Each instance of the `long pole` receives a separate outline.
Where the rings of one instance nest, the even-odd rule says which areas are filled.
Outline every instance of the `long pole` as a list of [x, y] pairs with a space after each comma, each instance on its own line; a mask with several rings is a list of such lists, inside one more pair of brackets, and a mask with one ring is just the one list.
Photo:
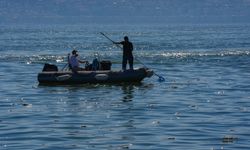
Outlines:
[[[154, 76], [155, 75], [160, 78], [158, 80], [162, 82], [163, 81], [165, 81], [165, 78], [159, 75], [154, 72]], [[100, 34], [107, 38], [109, 40], [113, 43], [116, 43], [114, 41], [107, 36], [102, 32], [100, 32]], [[148, 68], [147, 66], [138, 59], [135, 57], [135, 59], [145, 67]], [[116, 44], [116, 46], [117, 46], [122, 49], [122, 47], [121, 46]]]
[[68, 53], [67, 58], [67, 62], [63, 68], [60, 70], [64, 70], [66, 67], [67, 65], [68, 67], [69, 63], [70, 53]]

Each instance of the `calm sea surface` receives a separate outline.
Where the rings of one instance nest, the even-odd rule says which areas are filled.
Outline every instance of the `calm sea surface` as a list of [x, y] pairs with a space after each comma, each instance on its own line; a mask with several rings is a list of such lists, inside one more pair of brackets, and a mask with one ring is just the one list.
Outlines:
[[[0, 150], [56, 150], [109, 149], [113, 150], [122, 149], [156, 149], [179, 150], [187, 149], [198, 150], [250, 150], [250, 144], [250, 25], [235, 24], [237, 25], [75, 25], [69, 26], [55, 25], [33, 26], [29, 25], [17, 26], [0, 26]], [[116, 41], [122, 40], [124, 35], [128, 35], [135, 47], [134, 56], [158, 74], [166, 78], [166, 82], [158, 82], [158, 77], [147, 78], [140, 84], [99, 85], [59, 86], [39, 86], [37, 80], [37, 73], [41, 71], [44, 63], [57, 64], [60, 69], [67, 63], [66, 56], [73, 48], [78, 49], [82, 59], [92, 60], [95, 54], [99, 54], [100, 60], [112, 60], [112, 69], [119, 70], [121, 66], [121, 50], [114, 45], [99, 33], [104, 32], [112, 39]], [[136, 61], [135, 68], [144, 66]]]

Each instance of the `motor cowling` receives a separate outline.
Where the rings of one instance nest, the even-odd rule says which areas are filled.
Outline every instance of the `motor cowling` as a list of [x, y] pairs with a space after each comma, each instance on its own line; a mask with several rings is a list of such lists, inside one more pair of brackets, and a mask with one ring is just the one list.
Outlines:
[[56, 65], [45, 63], [42, 71], [44, 72], [49, 71], [58, 71], [58, 67]]
[[101, 68], [101, 70], [111, 70], [111, 65], [112, 65], [111, 61], [102, 61], [100, 62]]

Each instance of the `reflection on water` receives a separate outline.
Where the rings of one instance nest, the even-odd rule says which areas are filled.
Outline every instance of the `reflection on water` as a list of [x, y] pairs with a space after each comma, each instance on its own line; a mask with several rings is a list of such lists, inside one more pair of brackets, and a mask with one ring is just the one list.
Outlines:
[[134, 85], [124, 85], [122, 86], [123, 96], [123, 100], [121, 101], [126, 102], [128, 102], [133, 100], [134, 96], [133, 97], [134, 89]]
[[[39, 86], [39, 89], [43, 90], [43, 91], [57, 96], [61, 100], [56, 100], [57, 103], [50, 102], [50, 106], [51, 119], [56, 120], [51, 126], [58, 135], [60, 130], [60, 136], [64, 139], [77, 139], [82, 140], [82, 143], [75, 143], [76, 147], [80, 147], [84, 143], [90, 147], [95, 146], [105, 148], [109, 147], [109, 149], [127, 149], [133, 147], [134, 140], [144, 132], [140, 131], [139, 133], [135, 132], [137, 129], [138, 121], [135, 116], [143, 115], [141, 106], [136, 104], [141, 101], [136, 96], [149, 90], [152, 86], [140, 83], [141, 84], [131, 84], [109, 85], [87, 85], [89, 84], [78, 86]], [[104, 139], [109, 139], [108, 141]]]

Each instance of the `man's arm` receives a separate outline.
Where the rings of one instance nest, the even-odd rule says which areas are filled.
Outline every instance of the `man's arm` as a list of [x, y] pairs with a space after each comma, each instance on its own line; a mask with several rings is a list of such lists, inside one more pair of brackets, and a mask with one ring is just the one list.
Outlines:
[[123, 44], [123, 42], [117, 42], [113, 41], [113, 44]]
[[79, 63], [87, 63], [89, 61], [82, 60], [78, 60]]

